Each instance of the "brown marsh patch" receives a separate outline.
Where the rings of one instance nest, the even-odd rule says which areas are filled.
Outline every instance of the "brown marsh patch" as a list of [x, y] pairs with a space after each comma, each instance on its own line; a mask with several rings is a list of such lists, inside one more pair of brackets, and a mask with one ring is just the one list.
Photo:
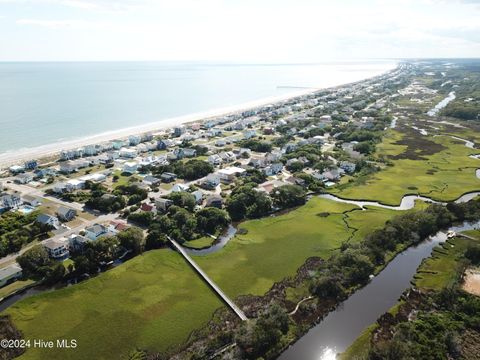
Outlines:
[[397, 155], [389, 156], [389, 158], [396, 160], [402, 159], [419, 160], [426, 160], [426, 156], [432, 155], [448, 148], [433, 141], [429, 140], [427, 136], [422, 135], [417, 131], [407, 126], [403, 126], [398, 129], [404, 134], [403, 138], [394, 143], [396, 145], [400, 145], [407, 146], [406, 150], [402, 153]]

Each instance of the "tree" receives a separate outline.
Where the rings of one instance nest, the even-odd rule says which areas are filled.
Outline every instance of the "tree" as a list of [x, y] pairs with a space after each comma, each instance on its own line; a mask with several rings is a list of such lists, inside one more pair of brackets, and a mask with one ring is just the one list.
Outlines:
[[345, 294], [345, 290], [338, 279], [331, 276], [322, 276], [313, 282], [310, 288], [311, 293], [319, 297], [324, 298], [332, 298], [336, 300], [343, 298]]
[[274, 204], [280, 208], [287, 208], [302, 205], [306, 202], [306, 194], [305, 190], [301, 187], [297, 185], [284, 185], [274, 190], [272, 197]]
[[156, 249], [164, 247], [168, 242], [168, 240], [163, 232], [162, 232], [158, 229], [154, 227], [154, 228], [150, 230], [146, 238], [145, 249], [148, 250]]
[[173, 201], [173, 204], [186, 209], [192, 212], [194, 208], [196, 203], [195, 198], [192, 194], [185, 192], [181, 191], [183, 192], [174, 192], [169, 195], [169, 199]]
[[471, 261], [474, 265], [480, 264], [480, 246], [478, 245], [469, 245], [466, 250], [465, 255], [465, 257]]
[[362, 141], [364, 142], [360, 142], [354, 146], [354, 150], [359, 152], [363, 154], [368, 154], [366, 155], [373, 153], [375, 150], [375, 144], [369, 141]]
[[257, 359], [265, 354], [278, 343], [283, 334], [287, 334], [289, 327], [289, 320], [287, 315], [283, 308], [276, 304], [272, 304], [266, 312], [262, 313], [257, 320], [253, 320], [243, 323], [235, 335], [235, 340], [246, 359]]
[[23, 254], [17, 257], [17, 262], [21, 267], [24, 274], [28, 277], [38, 278], [42, 278], [45, 274], [52, 262], [45, 248], [41, 245], [36, 245], [28, 250]]
[[227, 199], [226, 206], [228, 212], [231, 218], [236, 221], [246, 218], [256, 218], [267, 215], [271, 211], [272, 201], [264, 192], [260, 192], [255, 189], [256, 184], [247, 184], [233, 189], [231, 196]]
[[128, 220], [134, 223], [144, 226], [149, 226], [152, 222], [155, 216], [152, 212], [142, 211], [138, 212], [132, 213], [128, 215]]
[[196, 213], [197, 223], [197, 228], [199, 232], [212, 234], [219, 230], [224, 228], [230, 223], [230, 219], [227, 212], [223, 210], [216, 208], [212, 207], [208, 207], [201, 210]]
[[133, 226], [117, 234], [117, 237], [119, 241], [121, 246], [122, 246], [128, 250], [131, 250], [135, 254], [139, 254], [144, 251], [145, 243], [144, 235], [142, 230], [137, 227]]

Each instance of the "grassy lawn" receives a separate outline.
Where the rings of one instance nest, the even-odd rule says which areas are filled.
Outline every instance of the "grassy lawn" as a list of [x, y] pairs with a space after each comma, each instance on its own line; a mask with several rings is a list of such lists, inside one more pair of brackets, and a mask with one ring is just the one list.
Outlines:
[[[440, 247], [435, 250], [430, 258], [423, 262], [419, 268], [415, 277], [414, 283], [416, 287], [431, 290], [439, 290], [453, 284], [456, 280], [458, 276], [458, 272], [463, 265], [460, 260], [469, 244], [475, 241], [473, 240], [461, 237], [456, 237], [449, 240]], [[471, 231], [465, 233], [480, 240], [480, 231]]]
[[[313, 198], [306, 205], [284, 215], [257, 220], [246, 221], [239, 226], [248, 232], [244, 235], [238, 235], [228, 243], [226, 247], [217, 253], [207, 256], [198, 256], [194, 258], [198, 263], [224, 291], [232, 297], [248, 294], [259, 295], [264, 294], [274, 283], [288, 276], [294, 275], [307, 258], [314, 256], [326, 258], [353, 234], [353, 229], [348, 229], [344, 222], [344, 212], [357, 208], [353, 205], [339, 203], [325, 199]], [[349, 212], [348, 216], [354, 216], [354, 222], [360, 226], [367, 226], [370, 230], [383, 226], [386, 220], [394, 215], [393, 211], [381, 209]]]
[[[335, 188], [330, 192], [345, 198], [355, 199], [376, 200], [386, 204], [397, 205], [405, 194], [419, 194], [428, 196], [441, 201], [454, 200], [466, 192], [480, 190], [480, 181], [475, 175], [475, 169], [480, 167], [480, 160], [472, 159], [467, 156], [478, 152], [478, 150], [467, 148], [457, 141], [448, 137], [429, 137], [427, 139], [446, 148], [433, 154], [425, 156], [426, 160], [405, 158], [392, 160], [393, 164], [367, 178], [363, 183], [354, 183], [341, 185]], [[398, 145], [394, 143], [402, 138], [403, 134], [392, 130], [385, 138], [383, 143], [379, 147], [377, 153], [390, 156], [401, 155], [406, 149], [406, 145]]]
[[160, 351], [183, 344], [187, 339], [191, 331], [202, 326], [210, 319], [215, 309], [222, 306], [221, 302], [178, 254], [169, 250], [156, 250], [137, 257], [118, 267], [80, 284], [74, 286], [28, 298], [14, 305], [4, 312], [10, 314], [16, 326], [23, 332], [25, 339], [77, 339], [78, 346], [76, 350], [42, 349], [30, 349], [20, 358], [27, 359], [111, 359], [113, 354], [118, 358], [123, 358], [136, 347], [153, 351]]
[[208, 236], [206, 236], [193, 240], [189, 241], [183, 244], [185, 246], [196, 249], [200, 249], [212, 245], [215, 240], [215, 239], [212, 238]]
[[20, 280], [12, 283], [1, 288], [0, 289], [0, 298], [2, 298], [24, 287], [33, 283], [35, 282], [32, 280]]

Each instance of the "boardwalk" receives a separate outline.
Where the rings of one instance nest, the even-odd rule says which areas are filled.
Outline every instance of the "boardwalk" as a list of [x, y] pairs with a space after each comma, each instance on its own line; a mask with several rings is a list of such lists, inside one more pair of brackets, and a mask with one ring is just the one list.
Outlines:
[[208, 276], [193, 260], [176, 241], [168, 237], [169, 240], [174, 246], [190, 264], [203, 278], [210, 286], [224, 301], [240, 318], [242, 320], [248, 320], [248, 319], [241, 309], [212, 281]]

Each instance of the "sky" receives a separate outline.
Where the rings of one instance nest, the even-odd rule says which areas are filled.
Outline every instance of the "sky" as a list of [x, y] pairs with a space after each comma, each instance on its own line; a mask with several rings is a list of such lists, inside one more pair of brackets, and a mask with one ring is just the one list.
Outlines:
[[0, 0], [0, 61], [134, 61], [138, 60], [161, 61], [220, 61], [225, 62], [308, 63], [334, 60], [455, 57], [480, 57], [480, 0], [286, 0]]

